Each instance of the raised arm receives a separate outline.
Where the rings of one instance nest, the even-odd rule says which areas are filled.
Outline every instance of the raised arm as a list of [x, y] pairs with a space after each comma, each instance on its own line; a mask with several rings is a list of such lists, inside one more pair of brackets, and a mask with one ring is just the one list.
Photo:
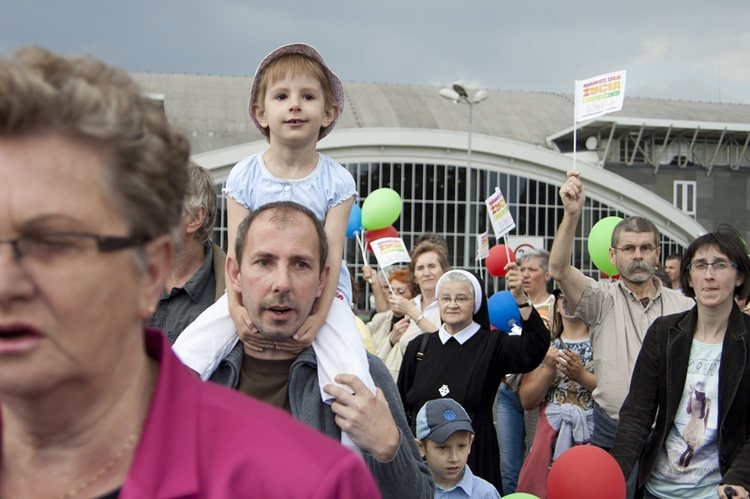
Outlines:
[[586, 287], [586, 278], [582, 272], [571, 264], [575, 233], [585, 201], [585, 190], [580, 180], [580, 172], [576, 170], [567, 172], [567, 179], [560, 190], [560, 196], [565, 210], [563, 218], [557, 232], [550, 252], [549, 263], [549, 270], [551, 277], [555, 280], [565, 296], [570, 310], [576, 310]]
[[368, 265], [362, 266], [362, 273], [363, 277], [370, 285], [372, 294], [374, 298], [376, 312], [380, 313], [387, 312], [389, 309], [388, 297], [383, 292], [378, 271]]
[[[521, 336], [509, 335], [499, 344], [503, 365], [510, 373], [524, 373], [534, 370], [543, 360], [548, 350], [550, 342], [550, 334], [539, 314], [533, 306], [524, 306], [519, 309], [522, 321], [522, 332]], [[518, 305], [524, 305], [529, 299], [522, 287], [522, 276], [516, 263], [507, 263], [506, 268], [506, 282]]]

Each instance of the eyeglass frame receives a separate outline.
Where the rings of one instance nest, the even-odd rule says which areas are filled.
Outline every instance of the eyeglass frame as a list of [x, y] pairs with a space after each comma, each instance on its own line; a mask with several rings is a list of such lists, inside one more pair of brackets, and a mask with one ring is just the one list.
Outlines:
[[[737, 269], [740, 267], [732, 262], [719, 260], [721, 261], [709, 262], [702, 262], [690, 263], [686, 265], [686, 270], [689, 272], [700, 272], [705, 273], [710, 267], [713, 272], [722, 272], [727, 271], [732, 268]], [[717, 268], [716, 265], [726, 265], [726, 267], [721, 267]], [[706, 266], [704, 267], [695, 267], [698, 266]]]
[[658, 246], [653, 245], [649, 244], [643, 245], [627, 245], [621, 248], [612, 246], [613, 250], [614, 249], [622, 252], [627, 255], [635, 254], [636, 248], [642, 253], [640, 254], [648, 255], [657, 250]]
[[23, 235], [7, 239], [0, 239], [0, 244], [10, 244], [12, 248], [15, 261], [21, 263], [28, 252], [29, 251], [23, 251], [20, 245], [26, 240], [32, 241], [35, 239], [39, 240], [45, 237], [55, 236], [85, 238], [93, 239], [99, 252], [107, 253], [140, 246], [148, 242], [149, 238], [142, 236], [104, 236], [96, 233], [69, 231], [58, 231], [56, 232], [49, 232]]
[[467, 295], [461, 295], [457, 296], [438, 296], [437, 300], [440, 304], [447, 305], [454, 302], [458, 305], [462, 305], [467, 304], [474, 301], [474, 297]]

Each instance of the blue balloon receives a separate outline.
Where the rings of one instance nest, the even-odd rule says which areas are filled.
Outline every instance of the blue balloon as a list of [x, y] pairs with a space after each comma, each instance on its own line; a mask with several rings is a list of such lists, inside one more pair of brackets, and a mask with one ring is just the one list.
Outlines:
[[490, 319], [490, 324], [496, 328], [507, 333], [511, 332], [513, 325], [521, 326], [521, 317], [519, 308], [515, 299], [510, 291], [505, 290], [496, 293], [491, 296], [488, 301], [488, 307]]
[[348, 238], [354, 238], [356, 233], [362, 233], [362, 212], [360, 206], [356, 204], [353, 204], [350, 215], [347, 227], [346, 236]]

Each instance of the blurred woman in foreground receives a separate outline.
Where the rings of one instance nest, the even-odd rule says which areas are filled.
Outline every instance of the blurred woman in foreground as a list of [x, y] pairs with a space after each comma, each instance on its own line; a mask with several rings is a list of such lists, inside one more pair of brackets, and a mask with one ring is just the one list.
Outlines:
[[0, 63], [0, 497], [103, 497], [107, 498], [242, 497], [365, 497], [378, 491], [362, 460], [336, 443], [278, 411], [216, 385], [200, 383], [175, 357], [164, 332], [143, 328], [154, 311], [171, 266], [173, 242], [170, 234], [180, 221], [187, 182], [188, 139], [169, 128], [162, 106], [147, 98], [126, 74], [89, 57], [65, 58], [32, 47]]

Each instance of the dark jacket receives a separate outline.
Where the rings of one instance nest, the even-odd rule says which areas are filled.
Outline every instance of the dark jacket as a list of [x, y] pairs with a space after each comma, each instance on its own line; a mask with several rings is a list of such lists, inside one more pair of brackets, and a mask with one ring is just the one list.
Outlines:
[[[399, 395], [390, 373], [380, 359], [367, 353], [370, 373], [376, 386], [382, 390], [397, 426], [401, 434], [401, 444], [394, 458], [387, 462], [380, 462], [367, 453], [363, 453], [364, 460], [374, 477], [383, 497], [390, 499], [432, 499], [434, 495], [434, 484], [430, 470], [422, 460], [406, 419]], [[331, 437], [340, 440], [341, 431], [329, 406], [322, 402], [317, 375], [317, 359], [311, 346], [300, 353], [290, 369], [289, 390], [290, 407], [292, 415], [298, 420]], [[238, 388], [243, 356], [242, 342], [238, 342], [236, 346], [221, 363], [209, 380], [234, 389]]]
[[[621, 408], [619, 424], [611, 452], [627, 478], [640, 456], [641, 462], [638, 480], [639, 486], [645, 484], [653, 469], [660, 451], [673, 424], [686, 379], [688, 362], [697, 321], [697, 306], [688, 311], [657, 319], [648, 330], [632, 376], [629, 394]], [[718, 439], [719, 462], [722, 482], [750, 488], [750, 351], [750, 319], [735, 303], [730, 314], [727, 331], [724, 338], [719, 370]], [[651, 427], [655, 417], [653, 433]]]

